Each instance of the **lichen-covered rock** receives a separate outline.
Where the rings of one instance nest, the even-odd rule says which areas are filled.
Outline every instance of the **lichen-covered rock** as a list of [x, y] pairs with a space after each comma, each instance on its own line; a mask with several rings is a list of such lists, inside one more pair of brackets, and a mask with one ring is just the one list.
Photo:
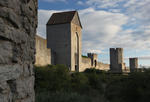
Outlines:
[[37, 0], [0, 0], [0, 102], [34, 102], [34, 78], [33, 65], [35, 61], [34, 55], [35, 53], [35, 38], [37, 23]]

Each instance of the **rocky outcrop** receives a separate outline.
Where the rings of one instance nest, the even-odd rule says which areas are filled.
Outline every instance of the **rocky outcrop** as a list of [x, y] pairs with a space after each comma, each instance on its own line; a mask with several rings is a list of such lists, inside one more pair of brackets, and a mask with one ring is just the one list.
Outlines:
[[34, 77], [33, 66], [35, 58], [34, 56], [35, 52], [35, 38], [37, 23], [37, 0], [0, 0], [0, 102], [34, 102]]

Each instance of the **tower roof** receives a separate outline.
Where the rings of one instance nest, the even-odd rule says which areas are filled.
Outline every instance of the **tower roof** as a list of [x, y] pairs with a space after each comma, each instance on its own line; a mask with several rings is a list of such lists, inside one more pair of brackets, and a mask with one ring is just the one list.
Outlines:
[[68, 12], [63, 12], [53, 13], [49, 20], [48, 19], [47, 25], [53, 25], [60, 24], [71, 23], [75, 15], [76, 14], [77, 14], [79, 22], [80, 22], [80, 23], [79, 27], [80, 25], [82, 29], [82, 26], [79, 18], [79, 16], [77, 11], [66, 11]]

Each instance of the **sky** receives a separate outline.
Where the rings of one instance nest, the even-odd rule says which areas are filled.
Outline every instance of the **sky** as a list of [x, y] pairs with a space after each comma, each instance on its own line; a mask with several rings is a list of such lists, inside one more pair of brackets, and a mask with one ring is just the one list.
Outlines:
[[150, 66], [150, 5], [150, 0], [39, 0], [38, 15], [38, 25], [37, 34], [45, 38], [46, 36], [46, 24], [52, 13], [73, 10], [78, 10], [82, 26], [83, 26], [82, 35], [82, 52], [84, 56], [87, 52], [97, 53], [99, 61], [106, 63], [109, 63], [109, 48], [113, 48], [120, 47], [124, 49], [124, 60], [127, 65], [127, 67], [129, 62], [128, 58], [133, 57], [138, 57], [139, 59], [139, 65], [146, 66]]

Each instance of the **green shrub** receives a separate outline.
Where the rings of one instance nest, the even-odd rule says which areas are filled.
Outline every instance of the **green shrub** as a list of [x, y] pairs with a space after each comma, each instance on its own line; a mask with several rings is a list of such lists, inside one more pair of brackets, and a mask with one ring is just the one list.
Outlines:
[[83, 73], [75, 72], [77, 73], [73, 73], [71, 76], [71, 83], [72, 89], [73, 91], [82, 92], [82, 93], [87, 91], [88, 87], [89, 89], [89, 84], [88, 79]]
[[84, 73], [91, 73], [102, 74], [107, 73], [105, 71], [93, 68], [88, 68], [84, 70]]
[[66, 90], [69, 86], [70, 88], [69, 83], [71, 78], [69, 72], [68, 68], [62, 65], [55, 65], [57, 66], [52, 66], [40, 67], [36, 67], [35, 70], [35, 84], [36, 90], [41, 90], [56, 91]]
[[91, 89], [95, 89], [96, 90], [100, 93], [102, 94], [103, 92], [103, 88], [102, 84], [103, 84], [99, 75], [95, 73], [89, 73], [85, 75], [87, 76], [89, 83], [89, 87], [90, 85]]
[[94, 102], [92, 101], [97, 102], [101, 102], [99, 101], [94, 101], [94, 97], [89, 96], [85, 95], [82, 94], [81, 96], [81, 94], [72, 92], [73, 93], [59, 92], [52, 93], [50, 92], [43, 92], [41, 93], [37, 93], [36, 96], [36, 102]]
[[108, 100], [110, 100], [112, 102], [147, 102], [149, 101], [150, 91], [150, 71], [148, 70], [144, 72], [138, 72], [132, 73], [127, 76], [120, 75], [120, 76], [114, 78], [113, 76], [113, 81], [110, 82], [107, 86], [107, 92], [105, 93]]

